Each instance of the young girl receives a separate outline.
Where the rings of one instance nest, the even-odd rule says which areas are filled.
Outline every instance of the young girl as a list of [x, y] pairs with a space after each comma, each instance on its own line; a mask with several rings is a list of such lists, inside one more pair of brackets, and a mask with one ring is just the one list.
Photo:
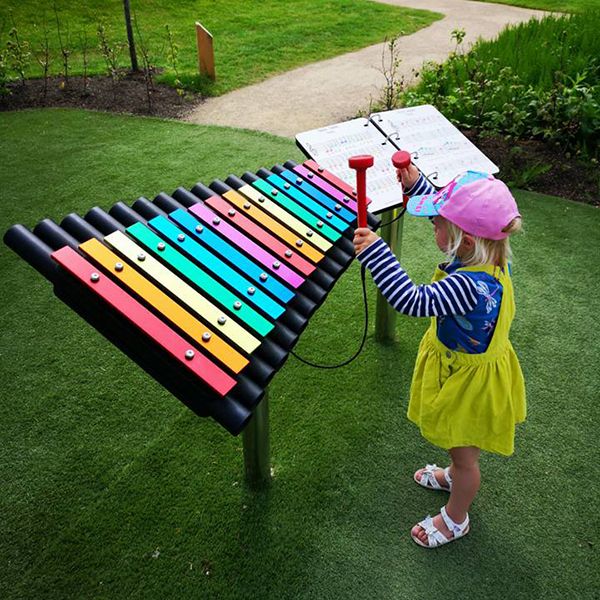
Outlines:
[[411, 538], [422, 547], [433, 548], [458, 539], [469, 532], [468, 510], [480, 486], [479, 456], [481, 449], [509, 456], [514, 451], [514, 425], [524, 420], [526, 411], [524, 382], [519, 363], [508, 336], [515, 309], [509, 262], [511, 256], [508, 235], [520, 229], [521, 220], [515, 200], [502, 182], [487, 174], [470, 171], [464, 173], [437, 193], [412, 165], [397, 172], [410, 199], [406, 210], [412, 215], [429, 217], [433, 224], [436, 244], [449, 258], [449, 262], [439, 265], [430, 285], [414, 285], [387, 245], [368, 228], [356, 228], [354, 242], [358, 260], [370, 270], [376, 284], [389, 303], [401, 313], [419, 317], [432, 317], [431, 325], [420, 343], [411, 387], [408, 418], [420, 427], [422, 436], [450, 452], [450, 466], [444, 469], [429, 464], [414, 473], [414, 480], [422, 487], [450, 492], [449, 501], [434, 518], [428, 516], [411, 529]]

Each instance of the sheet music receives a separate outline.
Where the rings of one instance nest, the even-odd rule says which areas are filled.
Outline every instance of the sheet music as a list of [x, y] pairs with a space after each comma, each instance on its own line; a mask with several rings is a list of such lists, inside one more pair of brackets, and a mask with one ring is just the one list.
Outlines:
[[397, 150], [367, 118], [359, 118], [353, 120], [301, 133], [296, 136], [296, 141], [305, 154], [349, 184], [352, 188], [356, 188], [356, 172], [348, 167], [348, 158], [354, 155], [369, 154], [374, 157], [374, 165], [366, 171], [367, 195], [372, 201], [368, 208], [370, 212], [375, 213], [398, 206], [402, 203], [402, 188], [396, 178], [396, 173], [391, 163], [391, 156]]
[[429, 105], [420, 106], [373, 114], [369, 117], [382, 131], [384, 136], [389, 136], [398, 148], [409, 151], [413, 156], [413, 162], [426, 177], [436, 186], [444, 186], [460, 173], [467, 170], [477, 170], [496, 174], [499, 169], [473, 144], [433, 106]]

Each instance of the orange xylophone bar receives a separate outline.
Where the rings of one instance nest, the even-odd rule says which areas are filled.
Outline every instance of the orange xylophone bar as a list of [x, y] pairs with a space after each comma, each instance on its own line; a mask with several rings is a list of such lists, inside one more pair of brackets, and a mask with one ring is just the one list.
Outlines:
[[119, 201], [107, 213], [96, 207], [82, 217], [70, 213], [59, 225], [45, 218], [31, 232], [21, 225], [15, 225], [5, 234], [5, 242], [54, 284], [55, 294], [84, 318], [197, 414], [214, 418], [235, 435], [242, 430], [276, 370], [280, 368], [314, 311], [324, 300], [332, 285], [351, 261], [348, 221], [354, 217], [342, 210], [346, 223], [328, 218], [323, 208], [334, 202], [304, 178], [261, 170], [258, 178], [247, 173], [244, 180], [229, 176], [234, 188], [215, 180], [209, 188], [198, 183], [190, 192], [180, 187], [170, 196], [161, 192], [152, 202], [141, 197], [130, 207]]

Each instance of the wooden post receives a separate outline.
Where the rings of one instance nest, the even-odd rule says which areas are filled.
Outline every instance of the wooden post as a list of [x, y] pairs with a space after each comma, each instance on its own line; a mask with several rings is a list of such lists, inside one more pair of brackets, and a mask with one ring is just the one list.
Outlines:
[[214, 81], [216, 78], [213, 43], [213, 35], [198, 22], [195, 23], [196, 28], [198, 56], [199, 71], [201, 75], [206, 75]]
[[136, 52], [135, 46], [135, 42], [133, 32], [131, 20], [130, 7], [130, 0], [123, 0], [124, 7], [124, 11], [127, 35], [132, 71], [136, 72], [139, 71]]

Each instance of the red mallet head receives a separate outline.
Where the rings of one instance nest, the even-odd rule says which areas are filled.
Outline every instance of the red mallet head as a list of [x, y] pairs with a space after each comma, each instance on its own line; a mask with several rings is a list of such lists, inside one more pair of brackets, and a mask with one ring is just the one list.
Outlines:
[[349, 158], [349, 167], [356, 170], [365, 170], [374, 165], [374, 157], [370, 155], [357, 155]]
[[366, 189], [366, 170], [374, 164], [374, 158], [370, 155], [357, 155], [349, 158], [349, 167], [356, 170], [357, 190], [358, 227], [367, 227]]
[[411, 157], [410, 153], [406, 151], [401, 150], [396, 152], [392, 155], [392, 162], [394, 167], [398, 169], [398, 168], [403, 169], [407, 168], [411, 163]]

